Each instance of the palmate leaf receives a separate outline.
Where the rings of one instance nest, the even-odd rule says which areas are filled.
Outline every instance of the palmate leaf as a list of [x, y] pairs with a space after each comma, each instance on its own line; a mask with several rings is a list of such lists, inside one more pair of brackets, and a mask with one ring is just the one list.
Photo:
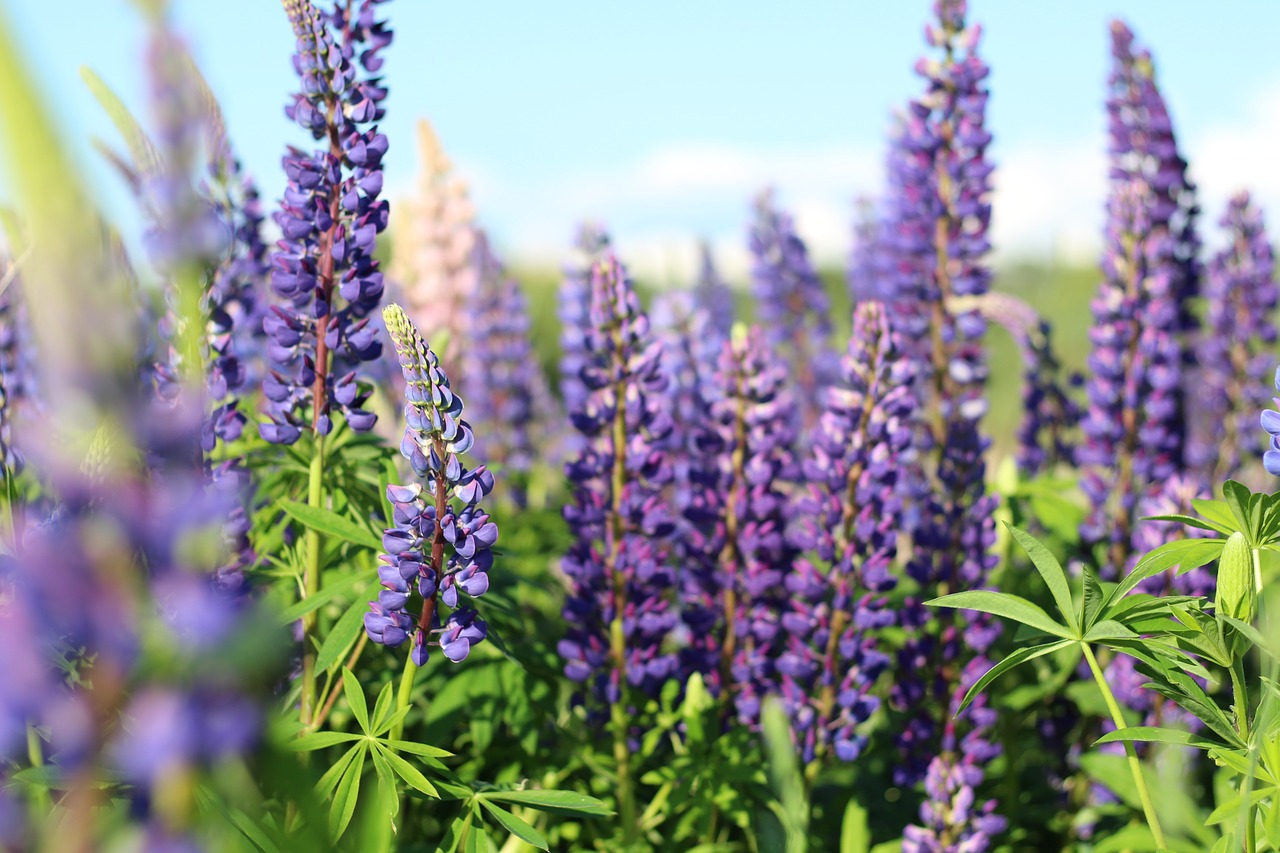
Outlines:
[[927, 601], [925, 605], [974, 610], [1008, 618], [1046, 634], [1072, 640], [1079, 639], [1079, 633], [1056, 622], [1039, 606], [1019, 596], [983, 590], [974, 590], [955, 593]]
[[1100, 609], [1100, 618], [1113, 618], [1112, 608], [1118, 606], [1119, 602], [1143, 581], [1177, 565], [1179, 575], [1208, 563], [1220, 555], [1225, 539], [1186, 539], [1167, 543], [1148, 553], [1121, 582], [1108, 593]]
[[1094, 746], [1110, 743], [1127, 741], [1136, 742], [1159, 743], [1181, 746], [1189, 746], [1204, 750], [1219, 749], [1228, 745], [1223, 742], [1185, 731], [1160, 727], [1142, 726], [1135, 726], [1115, 730], [1104, 735], [1094, 742]]
[[317, 657], [315, 667], [317, 672], [326, 672], [341, 661], [354, 645], [363, 629], [363, 614], [369, 609], [365, 594], [357, 594], [351, 603], [322, 641]]
[[485, 799], [497, 802], [508, 802], [526, 806], [550, 813], [571, 816], [594, 816], [607, 817], [615, 814], [602, 800], [572, 791], [550, 790], [523, 790], [521, 791], [486, 791], [483, 795]]
[[489, 814], [508, 832], [523, 841], [541, 850], [549, 850], [547, 839], [537, 829], [511, 812], [481, 797], [477, 797], [478, 801]]
[[351, 821], [359, 796], [360, 784], [368, 751], [365, 742], [354, 747], [355, 757], [339, 780], [334, 792], [329, 813], [329, 829], [330, 839], [335, 842], [344, 834]]
[[1064, 639], [1017, 650], [993, 666], [972, 686], [966, 694], [958, 710], [957, 715], [965, 710], [977, 695], [998, 677], [1022, 664], [1070, 646], [1077, 641], [1070, 639]]
[[1083, 624], [1086, 629], [1094, 624], [1095, 619], [1101, 608], [1105, 594], [1097, 575], [1091, 567], [1083, 566]]
[[1229, 532], [1235, 532], [1237, 522], [1232, 512], [1224, 500], [1194, 499], [1191, 502], [1193, 509], [1205, 520], [1220, 525]]
[[1253, 514], [1250, 510], [1251, 494], [1248, 488], [1235, 480], [1228, 480], [1223, 486], [1223, 494], [1227, 506], [1238, 525], [1236, 529], [1248, 536], [1252, 530], [1251, 520]]
[[366, 734], [370, 732], [368, 710], [363, 688], [358, 679], [350, 669], [343, 667], [343, 683], [344, 695], [355, 719]]
[[274, 504], [297, 521], [307, 527], [326, 535], [336, 537], [379, 552], [382, 548], [382, 541], [369, 528], [325, 508], [311, 506], [297, 501], [285, 499]]
[[1047, 586], [1064, 621], [1079, 634], [1081, 629], [1066, 574], [1060, 563], [1044, 545], [1025, 532], [1006, 524], [1013, 537], [1028, 555]]
[[1232, 528], [1218, 522], [1194, 516], [1179, 514], [1168, 514], [1166, 515], [1145, 516], [1140, 520], [1147, 521], [1163, 521], [1177, 523], [1190, 527], [1207, 531], [1220, 533], [1227, 536], [1236, 531]]
[[404, 759], [378, 741], [373, 741], [375, 749], [380, 751], [392, 770], [404, 781], [412, 787], [430, 797], [439, 799], [440, 795], [436, 788], [423, 774]]

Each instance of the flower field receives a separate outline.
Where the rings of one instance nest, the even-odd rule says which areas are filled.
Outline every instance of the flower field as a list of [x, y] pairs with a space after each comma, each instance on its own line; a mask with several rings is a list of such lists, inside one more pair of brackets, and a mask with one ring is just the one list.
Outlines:
[[[936, 0], [926, 17], [916, 96], [893, 117], [881, 192], [856, 218], [846, 271], [821, 270], [780, 195], [764, 189], [749, 204], [747, 281], [729, 281], [704, 243], [698, 274], [682, 289], [635, 282], [607, 227], [588, 222], [566, 240], [555, 291], [517, 280], [428, 122], [409, 140], [382, 132], [396, 72], [395, 0], [282, 0], [295, 48], [296, 90], [280, 94], [295, 135], [279, 141], [279, 171], [250, 177], [214, 96], [164, 1], [130, 10], [145, 21], [145, 103], [126, 103], [92, 70], [83, 77], [118, 133], [96, 151], [128, 189], [144, 231], [138, 242], [102, 213], [0, 9], [0, 158], [11, 197], [0, 218], [0, 849], [15, 851], [815, 851], [1249, 851], [1280, 850], [1280, 456], [1277, 284], [1264, 213], [1245, 187], [1223, 209], [1202, 213], [1150, 49], [1121, 20], [1110, 23], [1111, 74], [1098, 101], [1108, 132], [1105, 249], [1090, 279], [1088, 354], [1083, 360], [990, 258], [994, 173], [979, 2]], [[383, 183], [390, 147], [416, 148], [421, 176], [403, 199]]]

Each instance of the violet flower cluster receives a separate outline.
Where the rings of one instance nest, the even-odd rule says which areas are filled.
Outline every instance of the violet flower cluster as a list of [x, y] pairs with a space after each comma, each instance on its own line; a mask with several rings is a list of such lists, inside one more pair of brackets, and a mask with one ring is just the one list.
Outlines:
[[1195, 325], [1191, 302], [1199, 286], [1194, 188], [1186, 178], [1186, 162], [1178, 153], [1169, 114], [1155, 82], [1150, 53], [1133, 50], [1133, 34], [1119, 21], [1112, 23], [1113, 68], [1109, 100], [1111, 187], [1108, 201], [1102, 283], [1093, 304], [1088, 409], [1083, 422], [1084, 441], [1076, 460], [1084, 468], [1082, 486], [1092, 507], [1080, 530], [1084, 542], [1104, 547], [1103, 576], [1112, 577], [1126, 569], [1132, 555], [1132, 536], [1137, 506], [1144, 492], [1182, 469], [1186, 460], [1187, 421], [1183, 389], [1186, 367], [1193, 357], [1188, 338]]
[[837, 356], [828, 343], [831, 333], [830, 304], [822, 282], [811, 264], [806, 246], [796, 232], [791, 216], [777, 208], [771, 191], [765, 191], [756, 199], [754, 217], [749, 234], [749, 244], [753, 259], [752, 279], [760, 321], [774, 350], [787, 360], [798, 390], [798, 425], [810, 428], [816, 416], [822, 389], [832, 381], [837, 371]]
[[1191, 464], [1214, 484], [1238, 475], [1246, 461], [1256, 456], [1258, 444], [1250, 441], [1255, 414], [1267, 405], [1266, 388], [1250, 379], [1268, 373], [1277, 340], [1275, 317], [1279, 293], [1274, 280], [1274, 252], [1265, 230], [1262, 212], [1244, 191], [1232, 197], [1220, 222], [1228, 242], [1209, 262], [1205, 291], [1207, 305], [1204, 334], [1198, 340], [1197, 405], [1192, 409], [1193, 440], [1188, 450]]
[[575, 260], [565, 267], [558, 295], [558, 316], [561, 324], [560, 395], [566, 409], [572, 412], [584, 404], [589, 393], [582, 379], [582, 371], [589, 361], [587, 350], [592, 292], [593, 267], [610, 245], [610, 236], [601, 226], [585, 223], [579, 229], [574, 242]]
[[[1196, 199], [1195, 186], [1189, 179], [1187, 161], [1180, 155], [1166, 103], [1156, 83], [1154, 64], [1149, 50], [1134, 50], [1134, 35], [1121, 20], [1114, 20], [1111, 25], [1113, 67], [1108, 79], [1109, 92], [1107, 101], [1110, 179], [1117, 182], [1135, 180], [1145, 183], [1149, 192], [1150, 239], [1168, 240], [1170, 291], [1178, 309], [1177, 330], [1183, 334], [1197, 328], [1191, 300], [1199, 294], [1201, 272], [1198, 258], [1200, 243], [1195, 224], [1200, 211]], [[1184, 353], [1184, 364], [1195, 363], [1189, 348]]]
[[382, 346], [370, 316], [383, 297], [383, 276], [373, 255], [377, 235], [387, 227], [389, 204], [379, 198], [383, 182], [382, 163], [388, 140], [375, 126], [384, 113], [381, 103], [388, 92], [377, 75], [384, 61], [380, 54], [393, 38], [390, 30], [376, 18], [377, 5], [385, 0], [363, 0], [322, 13], [310, 0], [286, 0], [285, 6], [298, 41], [293, 65], [303, 85], [286, 109], [287, 116], [327, 146], [310, 153], [292, 147], [282, 161], [288, 182], [277, 220], [283, 236], [272, 259], [271, 288], [281, 300], [264, 318], [264, 329], [271, 339], [268, 351], [273, 367], [262, 385], [269, 422], [260, 425], [261, 436], [275, 444], [292, 444], [300, 437], [308, 407], [311, 429], [321, 437], [332, 430], [331, 408], [335, 402], [354, 431], [370, 430], [377, 416], [363, 408], [370, 391], [357, 377], [358, 365], [378, 358]]
[[569, 680], [585, 685], [579, 699], [588, 700], [594, 713], [610, 705], [625, 705], [629, 687], [651, 694], [676, 670], [676, 657], [662, 646], [677, 620], [669, 598], [676, 578], [669, 562], [669, 539], [675, 526], [663, 492], [672, 479], [670, 452], [673, 428], [661, 345], [654, 337], [630, 280], [614, 255], [606, 250], [592, 268], [590, 306], [579, 375], [587, 395], [570, 410], [571, 421], [586, 441], [565, 468], [572, 487], [572, 500], [563, 511], [575, 539], [560, 564], [571, 585], [563, 612], [567, 630], [558, 647]]
[[[394, 508], [394, 527], [384, 531], [382, 565], [378, 570], [382, 588], [363, 620], [366, 632], [373, 642], [395, 648], [411, 638], [411, 660], [420, 667], [427, 662], [430, 646], [438, 645], [446, 658], [459, 663], [487, 634], [487, 625], [468, 601], [486, 593], [499, 529], [478, 503], [493, 490], [494, 478], [483, 464], [468, 470], [459, 458], [473, 447], [474, 437], [470, 424], [460, 418], [464, 403], [452, 390], [436, 356], [399, 305], [391, 304], [384, 309], [384, 322], [395, 347], [405, 381], [405, 430], [400, 450], [423, 483], [387, 486], [387, 498]], [[408, 611], [412, 599], [422, 601], [416, 620]], [[440, 605], [450, 608], [447, 616], [442, 615]]]
[[883, 304], [867, 300], [856, 307], [848, 350], [841, 362], [840, 382], [826, 391], [824, 408], [811, 440], [812, 454], [804, 460], [805, 487], [794, 507], [789, 543], [803, 554], [784, 579], [789, 601], [780, 618], [786, 645], [778, 661], [779, 689], [804, 760], [808, 763], [832, 750], [841, 761], [855, 761], [865, 745], [865, 735], [858, 730], [880, 705], [871, 688], [891, 663], [878, 633], [895, 621], [885, 596], [897, 584], [893, 571], [903, 503], [897, 489], [897, 458], [911, 445], [915, 407], [915, 364], [903, 354], [901, 341], [891, 327]]
[[681, 510], [690, 527], [681, 552], [681, 617], [690, 639], [681, 656], [685, 671], [701, 673], [713, 692], [730, 697], [742, 724], [758, 724], [763, 696], [776, 688], [775, 660], [783, 648], [780, 615], [787, 600], [783, 581], [796, 554], [785, 538], [788, 515], [783, 475], [794, 466], [793, 399], [788, 391], [786, 366], [771, 352], [761, 329], [736, 326], [716, 359], [716, 371], [701, 393], [705, 415], [690, 444], [690, 500]]
[[477, 449], [483, 457], [514, 472], [528, 472], [536, 459], [535, 430], [545, 428], [553, 413], [550, 392], [531, 345], [529, 317], [525, 297], [517, 282], [510, 278], [491, 250], [486, 234], [477, 231], [473, 260], [478, 288], [467, 301], [464, 317], [469, 339], [461, 357], [471, 421], [481, 428]]
[[[924, 489], [908, 490], [913, 552], [906, 569], [924, 596], [984, 587], [995, 562], [994, 497], [985, 493], [985, 439], [978, 424], [986, 409], [985, 384], [988, 373], [982, 339], [987, 325], [979, 307], [992, 277], [987, 263], [992, 165], [985, 154], [992, 137], [985, 127], [987, 66], [977, 53], [981, 28], [965, 24], [965, 0], [939, 0], [925, 38], [941, 56], [918, 61], [915, 71], [926, 80], [926, 93], [909, 105], [889, 159], [890, 187], [882, 233], [892, 318], [920, 372], [922, 416], [914, 445]], [[991, 665], [983, 656], [999, 634], [999, 626], [981, 614], [934, 613], [910, 596], [898, 615], [906, 634], [890, 699], [907, 717], [898, 740], [904, 755], [894, 773], [901, 784], [932, 778], [920, 825], [908, 831], [911, 849], [947, 849], [963, 840], [964, 849], [985, 850], [1000, 821], [989, 807], [956, 810], [953, 798], [971, 803], [983, 776], [983, 768], [1000, 750], [987, 737], [995, 712], [981, 699], [957, 719], [954, 714], [968, 685]]]
[[992, 137], [985, 127], [988, 67], [977, 53], [981, 27], [965, 25], [964, 0], [942, 0], [934, 5], [938, 22], [926, 30], [927, 41], [943, 55], [937, 59], [920, 59], [915, 70], [926, 81], [926, 93], [909, 105], [889, 159], [889, 195], [882, 238], [889, 256], [884, 263], [889, 280], [883, 284], [896, 325], [927, 371], [942, 421], [977, 421], [987, 410], [984, 387], [988, 372], [981, 344], [986, 325], [977, 307], [956, 298], [979, 297], [989, 290], [991, 272], [984, 259], [990, 248], [988, 237], [992, 165], [985, 154]]
[[1174, 291], [1169, 241], [1144, 237], [1149, 233], [1151, 197], [1143, 182], [1129, 181], [1114, 186], [1108, 204], [1107, 243], [1102, 262], [1104, 279], [1092, 304], [1094, 318], [1087, 385], [1088, 407], [1082, 422], [1083, 442], [1077, 453], [1077, 463], [1083, 467], [1081, 484], [1091, 508], [1080, 530], [1085, 542], [1104, 546], [1103, 574], [1109, 579], [1125, 571], [1132, 555], [1132, 535], [1142, 494], [1182, 469], [1185, 429], [1182, 395], [1182, 352], [1178, 337], [1178, 303]]

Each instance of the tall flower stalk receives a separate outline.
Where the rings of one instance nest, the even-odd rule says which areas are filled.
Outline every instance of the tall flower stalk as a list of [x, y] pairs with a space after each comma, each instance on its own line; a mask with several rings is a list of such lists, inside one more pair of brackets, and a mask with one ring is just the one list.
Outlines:
[[[385, 325], [396, 350], [405, 381], [405, 430], [400, 450], [423, 483], [387, 486], [387, 500], [392, 504], [395, 526], [385, 531], [383, 565], [379, 569], [382, 589], [363, 619], [366, 631], [372, 641], [395, 648], [410, 639], [410, 653], [399, 691], [400, 707], [407, 707], [416, 669], [427, 662], [430, 646], [438, 646], [446, 658], [456, 663], [467, 657], [473, 645], [487, 637], [487, 626], [472, 606], [461, 603], [486, 593], [498, 529], [478, 503], [493, 490], [494, 478], [484, 465], [467, 469], [459, 458], [473, 447], [475, 437], [469, 424], [461, 418], [464, 403], [454, 394], [437, 358], [402, 309], [393, 303], [383, 311]], [[421, 601], [416, 619], [409, 614], [410, 599]]]
[[662, 644], [677, 620], [669, 599], [675, 576], [668, 560], [673, 520], [662, 493], [672, 476], [668, 449], [672, 431], [661, 345], [654, 339], [629, 278], [613, 254], [607, 251], [592, 267], [589, 319], [580, 374], [587, 396], [571, 410], [572, 421], [586, 442], [566, 468], [574, 496], [563, 512], [575, 538], [561, 565], [571, 584], [564, 611], [568, 630], [559, 647], [568, 679], [583, 685], [582, 698], [594, 719], [607, 712], [613, 740], [624, 840], [634, 843], [638, 830], [630, 744], [634, 705], [644, 696], [653, 696], [676, 668], [676, 659]]
[[699, 672], [745, 725], [759, 723], [763, 697], [776, 688], [775, 660], [784, 642], [778, 619], [786, 601], [783, 582], [795, 553], [786, 540], [787, 498], [782, 488], [785, 473], [794, 467], [792, 413], [794, 404], [787, 389], [787, 369], [770, 351], [761, 329], [737, 325], [718, 356], [716, 370], [700, 396], [706, 416], [690, 441], [690, 495], [682, 511], [690, 527], [682, 550], [681, 617], [688, 630], [689, 643], [682, 656], [686, 671]]
[[753, 258], [752, 277], [759, 318], [774, 349], [787, 361], [798, 390], [798, 426], [808, 430], [816, 420], [821, 390], [835, 377], [837, 357], [830, 345], [831, 326], [829, 301], [823, 285], [809, 258], [807, 246], [797, 234], [791, 216], [777, 208], [771, 190], [757, 197], [748, 240]]
[[1134, 50], [1132, 33], [1119, 21], [1112, 23], [1113, 69], [1108, 100], [1111, 186], [1107, 206], [1106, 242], [1102, 262], [1103, 280], [1093, 304], [1094, 322], [1087, 388], [1089, 406], [1083, 421], [1084, 441], [1076, 460], [1083, 468], [1082, 487], [1092, 506], [1081, 528], [1082, 539], [1102, 551], [1101, 569], [1110, 577], [1126, 571], [1130, 560], [1137, 507], [1145, 492], [1183, 468], [1186, 458], [1187, 424], [1184, 387], [1194, 321], [1191, 304], [1199, 286], [1194, 186], [1186, 179], [1186, 163], [1178, 153], [1167, 108], [1156, 85], [1150, 53]]
[[823, 411], [812, 438], [812, 456], [804, 462], [804, 488], [794, 507], [790, 543], [803, 555], [784, 578], [789, 601], [780, 620], [786, 642], [777, 663], [779, 687], [811, 781], [829, 754], [843, 761], [855, 761], [866, 743], [860, 728], [880, 706], [872, 687], [891, 662], [878, 633], [895, 621], [884, 596], [897, 585], [892, 571], [901, 524], [902, 498], [897, 489], [897, 458], [911, 445], [915, 407], [915, 364], [905, 356], [880, 302], [864, 300], [855, 309], [851, 339], [840, 365], [840, 382], [826, 391]]
[[[462, 358], [465, 391], [470, 402], [471, 419], [481, 428], [480, 448], [485, 458], [515, 474], [526, 476], [533, 467], [544, 432], [549, 428], [554, 409], [547, 383], [534, 354], [530, 338], [530, 321], [525, 297], [518, 283], [509, 276], [493, 252], [484, 232], [478, 232], [472, 262], [476, 270], [477, 289], [468, 302], [465, 310], [469, 341]], [[508, 480], [514, 489], [509, 492], [517, 504], [524, 505], [526, 482]]]
[[734, 322], [734, 296], [732, 288], [723, 278], [716, 267], [714, 255], [710, 244], [704, 240], [699, 243], [699, 269], [693, 290], [694, 305], [706, 312], [711, 325], [722, 340], [727, 340]]
[[467, 325], [468, 309], [480, 283], [474, 259], [479, 235], [474, 225], [475, 211], [465, 182], [457, 175], [434, 128], [424, 119], [417, 124], [419, 170], [415, 191], [399, 205], [393, 236], [394, 252], [390, 273], [405, 303], [406, 313], [428, 339], [445, 341], [440, 357], [459, 383], [466, 378], [459, 368], [472, 331]]
[[[988, 68], [977, 52], [981, 29], [967, 24], [965, 0], [938, 0], [926, 37], [939, 56], [918, 61], [916, 71], [926, 82], [926, 94], [910, 104], [891, 151], [885, 239], [887, 282], [893, 321], [920, 373], [921, 421], [914, 444], [925, 489], [911, 495], [912, 552], [906, 569], [924, 596], [985, 587], [993, 564], [995, 498], [985, 492], [985, 457], [988, 441], [979, 428], [987, 407], [985, 384], [988, 373], [982, 339], [987, 325], [976, 303], [989, 289], [991, 274], [987, 261], [992, 167], [985, 154], [992, 138], [985, 127]], [[902, 782], [925, 780], [927, 798], [920, 812], [921, 824], [908, 832], [909, 849], [950, 849], [961, 842], [983, 850], [1002, 821], [988, 818], [994, 803], [977, 810], [953, 809], [952, 797], [971, 800], [983, 777], [983, 766], [999, 752], [986, 736], [994, 715], [988, 707], [974, 706], [954, 717], [965, 690], [989, 665], [983, 656], [1000, 631], [985, 616], [957, 617], [945, 613], [932, 618], [915, 597], [909, 597], [899, 617], [908, 635], [899, 657], [903, 672], [916, 675], [899, 679], [892, 688], [893, 702], [909, 716], [899, 739], [905, 757], [897, 773]]]
[[[272, 258], [271, 288], [284, 304], [274, 305], [264, 320], [273, 368], [262, 384], [269, 421], [260, 425], [262, 436], [271, 443], [293, 444], [306, 428], [312, 442], [307, 501], [313, 507], [324, 506], [325, 438], [333, 428], [331, 411], [336, 404], [353, 430], [370, 430], [377, 416], [362, 408], [371, 391], [355, 372], [360, 364], [378, 358], [382, 346], [369, 316], [383, 298], [383, 277], [373, 256], [377, 235], [387, 227], [389, 205], [378, 198], [383, 184], [381, 165], [388, 141], [373, 124], [383, 117], [380, 50], [391, 42], [391, 31], [375, 17], [379, 0], [349, 0], [324, 13], [309, 0], [284, 0], [297, 41], [294, 63], [302, 88], [286, 108], [286, 115], [325, 146], [310, 153], [291, 147], [282, 164], [289, 180], [277, 221], [283, 236]], [[300, 717], [308, 725], [316, 710], [314, 612], [304, 617]], [[307, 528], [303, 596], [312, 597], [320, 591], [321, 534], [313, 528]]]
[[1205, 333], [1198, 342], [1197, 401], [1193, 414], [1193, 441], [1189, 449], [1192, 465], [1213, 484], [1238, 476], [1260, 445], [1250, 441], [1257, 412], [1269, 402], [1265, 387], [1253, 380], [1269, 371], [1277, 338], [1275, 315], [1279, 293], [1274, 280], [1274, 251], [1266, 232], [1262, 212], [1245, 191], [1232, 197], [1220, 222], [1228, 242], [1209, 262], [1205, 291], [1206, 303]]

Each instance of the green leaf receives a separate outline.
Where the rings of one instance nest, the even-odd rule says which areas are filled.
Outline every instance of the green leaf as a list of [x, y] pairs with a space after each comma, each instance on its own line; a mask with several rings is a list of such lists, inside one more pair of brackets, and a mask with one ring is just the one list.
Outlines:
[[362, 686], [350, 668], [343, 667], [343, 685], [345, 698], [356, 720], [364, 732], [368, 733], [370, 728], [366, 700]]
[[1030, 601], [1015, 595], [981, 590], [954, 593], [925, 602], [925, 605], [974, 610], [1008, 618], [1050, 635], [1073, 640], [1079, 638], [1078, 634], [1052, 620], [1044, 610]]
[[544, 836], [534, 827], [512, 813], [489, 801], [481, 796], [476, 796], [479, 802], [504, 829], [521, 840], [542, 850], [549, 850], [548, 844]]
[[1205, 750], [1221, 748], [1225, 745], [1220, 741], [1213, 740], [1185, 731], [1159, 727], [1143, 726], [1135, 726], [1115, 730], [1104, 735], [1094, 742], [1094, 746], [1116, 742], [1142, 742], [1159, 743], [1183, 746], [1189, 746]]
[[354, 573], [337, 581], [327, 584], [317, 593], [295, 603], [281, 612], [279, 618], [280, 624], [288, 624], [317, 609], [362, 583], [368, 586], [374, 579], [360, 573]]
[[436, 747], [411, 741], [399, 740], [384, 741], [390, 748], [399, 753], [406, 752], [419, 755], [438, 758], [443, 757], [452, 757], [453, 753]]
[[375, 734], [378, 734], [386, 722], [386, 717], [392, 706], [393, 699], [391, 682], [389, 681], [382, 688], [375, 703], [371, 719], [371, 726]]
[[1191, 503], [1194, 510], [1204, 519], [1220, 525], [1229, 531], [1234, 532], [1237, 528], [1237, 522], [1226, 502], [1219, 500], [1193, 499]]
[[335, 842], [344, 834], [352, 818], [359, 795], [360, 783], [363, 772], [367, 750], [363, 743], [356, 747], [357, 753], [350, 766], [341, 778], [335, 790], [329, 813], [329, 832], [331, 840]]
[[[1243, 803], [1243, 796], [1236, 795], [1213, 810], [1205, 820], [1206, 825], [1217, 825], [1229, 819], [1237, 818]], [[1250, 805], [1256, 806], [1280, 792], [1280, 788], [1272, 786], [1265, 786], [1254, 790], [1250, 794]]]
[[1139, 636], [1135, 632], [1120, 622], [1108, 619], [1100, 621], [1091, 627], [1084, 639], [1090, 642], [1099, 642], [1117, 639], [1132, 639]]
[[98, 102], [126, 143], [135, 169], [144, 175], [153, 174], [158, 168], [159, 158], [151, 141], [143, 128], [123, 102], [107, 84], [89, 67], [83, 65], [80, 69], [80, 76], [92, 95]]
[[1250, 514], [1248, 510], [1251, 494], [1250, 490], [1242, 484], [1233, 480], [1228, 480], [1223, 486], [1223, 492], [1226, 503], [1234, 518], [1239, 524], [1237, 530], [1247, 535], [1251, 534], [1250, 525]]
[[370, 753], [378, 779], [379, 789], [379, 796], [382, 801], [389, 803], [388, 816], [393, 822], [399, 811], [400, 801], [398, 789], [395, 783], [394, 775], [388, 763], [380, 750], [374, 749]]
[[1094, 570], [1088, 566], [1083, 566], [1083, 586], [1084, 590], [1083, 605], [1083, 623], [1082, 627], [1086, 630], [1092, 626], [1105, 597], [1102, 586]]
[[368, 609], [368, 603], [362, 595], [357, 597], [334, 625], [322, 642], [316, 659], [315, 668], [317, 672], [327, 672], [330, 668], [339, 663], [352, 647], [363, 629], [363, 615]]
[[300, 737], [285, 744], [286, 748], [292, 751], [303, 752], [319, 750], [341, 743], [349, 743], [360, 739], [359, 735], [345, 732], [323, 731], [318, 731]]
[[1026, 552], [1040, 574], [1051, 593], [1059, 611], [1068, 625], [1074, 628], [1076, 633], [1080, 634], [1080, 625], [1076, 615], [1074, 602], [1070, 590], [1066, 574], [1057, 558], [1040, 542], [1022, 530], [1006, 524], [1013, 537]]
[[615, 813], [602, 801], [593, 797], [570, 791], [550, 790], [524, 790], [520, 791], [486, 791], [483, 796], [490, 801], [514, 803], [527, 806], [549, 813], [567, 815], [611, 816]]
[[353, 762], [358, 754], [366, 748], [366, 743], [362, 740], [355, 744], [340, 757], [338, 761], [331, 765], [317, 782], [315, 788], [317, 796], [323, 799], [329, 798], [343, 775]]
[[1211, 561], [1221, 552], [1225, 539], [1185, 539], [1167, 543], [1148, 553], [1121, 582], [1110, 591], [1103, 603], [1100, 614], [1105, 618], [1112, 617], [1111, 608], [1143, 581], [1175, 566], [1179, 566], [1179, 574]]
[[364, 547], [380, 551], [382, 547], [381, 539], [373, 534], [368, 528], [327, 509], [312, 506], [296, 501], [285, 499], [276, 504], [290, 516], [305, 526], [328, 536], [336, 537]]
[[843, 816], [839, 853], [869, 853], [871, 839], [868, 824], [868, 813], [855, 799], [851, 799]]
[[1030, 661], [1071, 645], [1077, 641], [1071, 640], [1060, 640], [1049, 643], [1018, 649], [989, 669], [967, 692], [959, 709], [957, 715], [965, 710], [977, 695], [999, 676], [1023, 663]]
[[418, 770], [401, 757], [386, 747], [380, 742], [375, 742], [377, 748], [382, 751], [391, 768], [398, 776], [415, 789], [433, 798], [439, 799], [440, 795], [435, 786]]
[[1169, 514], [1165, 515], [1145, 516], [1141, 520], [1148, 521], [1165, 521], [1179, 523], [1193, 528], [1230, 535], [1235, 529], [1214, 521], [1204, 519], [1194, 516], [1179, 514]]

